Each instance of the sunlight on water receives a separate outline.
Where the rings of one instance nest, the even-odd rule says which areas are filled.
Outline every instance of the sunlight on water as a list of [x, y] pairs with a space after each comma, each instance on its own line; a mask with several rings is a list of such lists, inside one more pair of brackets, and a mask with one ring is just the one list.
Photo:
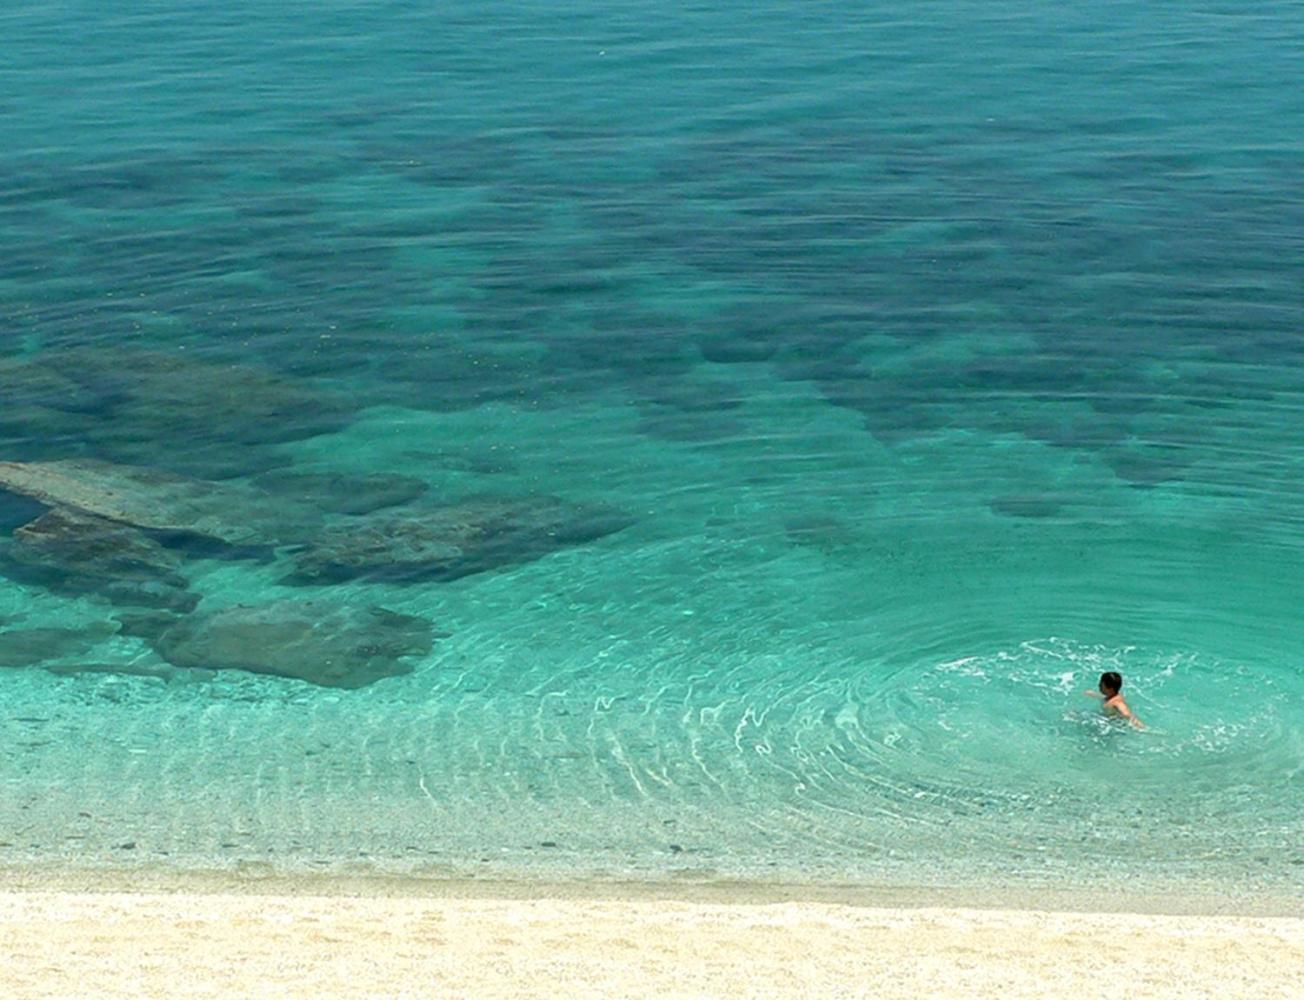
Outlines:
[[[399, 10], [331, 0], [312, 11], [162, 2], [144, 12], [78, 11], [79, 46], [63, 45], [70, 8], [21, 3], [0, 14], [8, 52], [0, 78], [0, 371], [0, 643], [0, 860], [334, 871], [762, 878], [978, 886], [1112, 877], [1141, 888], [1245, 886], [1299, 894], [1304, 873], [1304, 701], [1298, 587], [1304, 568], [1302, 307], [1293, 274], [1304, 201], [1297, 148], [1300, 26], [1284, 15], [1211, 6], [938, 3], [913, 14], [872, 4], [855, 12], [770, 0], [747, 10], [629, 3], [594, 14], [543, 1]], [[1119, 671], [1144, 732], [1109, 721], [1086, 695], [1104, 670]]]

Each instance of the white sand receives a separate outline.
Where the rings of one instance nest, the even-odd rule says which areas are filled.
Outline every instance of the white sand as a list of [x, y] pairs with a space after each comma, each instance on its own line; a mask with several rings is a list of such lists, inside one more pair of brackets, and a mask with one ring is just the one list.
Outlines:
[[8, 997], [653, 997], [663, 1000], [692, 997], [1195, 997], [1304, 997], [1304, 918], [1251, 917], [867, 907], [825, 902], [732, 903], [641, 898], [485, 898], [461, 894], [369, 896], [190, 892], [57, 891], [0, 889], [0, 995]]

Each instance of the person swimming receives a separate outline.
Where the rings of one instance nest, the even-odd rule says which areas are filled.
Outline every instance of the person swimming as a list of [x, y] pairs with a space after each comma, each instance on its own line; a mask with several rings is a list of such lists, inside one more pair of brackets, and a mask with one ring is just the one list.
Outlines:
[[1103, 699], [1102, 708], [1106, 715], [1126, 719], [1135, 729], [1145, 729], [1144, 724], [1131, 710], [1121, 695], [1122, 677], [1118, 672], [1108, 671], [1101, 674], [1097, 691], [1086, 691], [1087, 695]]

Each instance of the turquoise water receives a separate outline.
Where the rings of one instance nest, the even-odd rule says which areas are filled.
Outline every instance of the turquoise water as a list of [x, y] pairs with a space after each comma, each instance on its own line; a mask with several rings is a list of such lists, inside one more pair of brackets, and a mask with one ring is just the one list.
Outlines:
[[[654, 878], [746, 877], [882, 885], [1127, 884], [1132, 890], [1235, 886], [1299, 896], [1304, 884], [1304, 680], [1299, 582], [1304, 576], [1304, 88], [1304, 8], [1299, 4], [998, 3], [669, 5], [630, 0], [583, 12], [558, 2], [280, 5], [157, 1], [121, 12], [86, 3], [10, 3], [0, 15], [0, 461], [7, 462], [0, 557], [0, 863]], [[349, 622], [344, 648], [264, 626], [196, 645], [194, 634], [243, 604], [259, 614]], [[1082, 691], [1117, 669], [1144, 733], [1107, 722]], [[339, 687], [275, 675], [342, 649], [372, 670]], [[438, 526], [424, 562], [361, 543], [400, 524]], [[70, 542], [36, 545], [22, 527], [50, 509], [79, 523]]]

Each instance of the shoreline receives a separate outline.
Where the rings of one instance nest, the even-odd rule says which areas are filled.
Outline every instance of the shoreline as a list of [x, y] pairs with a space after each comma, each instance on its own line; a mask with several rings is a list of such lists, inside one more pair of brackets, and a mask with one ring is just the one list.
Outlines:
[[1205, 886], [1134, 890], [1106, 883], [1090, 887], [1052, 883], [1013, 882], [997, 887], [986, 885], [929, 885], [847, 883], [825, 880], [770, 880], [715, 876], [650, 878], [526, 876], [403, 875], [372, 872], [287, 872], [259, 862], [225, 868], [97, 867], [50, 863], [0, 866], [0, 893], [141, 894], [164, 896], [256, 896], [398, 900], [411, 899], [657, 903], [748, 906], [810, 904], [903, 910], [948, 909], [1188, 917], [1304, 918], [1304, 892], [1270, 892], [1232, 887], [1216, 892]]
[[1294, 917], [1205, 916], [921, 906], [903, 907], [792, 900], [712, 901], [608, 895], [556, 897], [542, 884], [504, 896], [502, 884], [461, 885], [423, 894], [311, 894], [264, 882], [236, 891], [152, 890], [0, 888], [0, 946], [10, 958], [0, 975], [6, 995], [35, 998], [93, 994], [98, 997], [557, 997], [910, 997], [943, 995], [1009, 998], [1126, 993], [1138, 997], [1289, 997], [1304, 962], [1304, 919]]

